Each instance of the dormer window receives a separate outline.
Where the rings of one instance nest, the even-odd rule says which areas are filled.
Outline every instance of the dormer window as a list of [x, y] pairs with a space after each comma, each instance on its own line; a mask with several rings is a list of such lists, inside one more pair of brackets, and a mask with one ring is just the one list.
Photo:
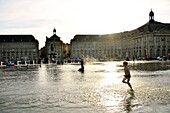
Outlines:
[[165, 38], [161, 38], [161, 41], [165, 41]]

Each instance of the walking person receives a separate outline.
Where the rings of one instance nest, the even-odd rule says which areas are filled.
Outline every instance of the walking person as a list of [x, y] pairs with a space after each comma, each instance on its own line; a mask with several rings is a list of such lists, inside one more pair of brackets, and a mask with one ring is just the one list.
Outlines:
[[128, 62], [124, 62], [123, 61], [124, 71], [125, 74], [123, 79], [122, 82], [128, 84], [128, 86], [129, 86], [131, 90], [133, 90], [131, 85], [130, 82], [131, 74], [130, 76], [130, 71], [128, 67]]

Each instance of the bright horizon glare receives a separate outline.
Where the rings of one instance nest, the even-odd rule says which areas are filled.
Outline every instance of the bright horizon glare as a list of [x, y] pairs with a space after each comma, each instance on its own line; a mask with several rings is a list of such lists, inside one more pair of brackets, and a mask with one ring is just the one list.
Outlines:
[[65, 43], [70, 43], [70, 40], [77, 34], [108, 34], [121, 32], [128, 31], [135, 29], [141, 26], [149, 21], [149, 13], [152, 9], [154, 13], [154, 20], [165, 23], [170, 23], [170, 1], [168, 0], [0, 0], [0, 34], [32, 34], [39, 42], [39, 48], [45, 47], [46, 36], [51, 37], [53, 34], [53, 30], [55, 26], [57, 35], [62, 38], [60, 39]]

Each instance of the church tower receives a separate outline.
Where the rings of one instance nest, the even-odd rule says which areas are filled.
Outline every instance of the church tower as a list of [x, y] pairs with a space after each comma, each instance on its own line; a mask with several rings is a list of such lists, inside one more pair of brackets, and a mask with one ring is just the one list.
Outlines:
[[149, 14], [149, 22], [154, 22], [154, 11], [153, 13], [152, 8]]

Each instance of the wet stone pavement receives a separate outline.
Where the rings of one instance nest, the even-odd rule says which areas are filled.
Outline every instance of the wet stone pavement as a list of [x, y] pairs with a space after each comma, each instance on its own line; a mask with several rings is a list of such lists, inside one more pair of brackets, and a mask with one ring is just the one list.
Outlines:
[[44, 64], [40, 67], [38, 66], [30, 66], [27, 68], [12, 67], [0, 68], [0, 113], [170, 113], [170, 61], [141, 61], [129, 62], [129, 67], [132, 75], [131, 82], [134, 91], [130, 91], [128, 85], [121, 82], [124, 74], [122, 65], [122, 61], [119, 62], [98, 62], [86, 64], [84, 73], [77, 71], [81, 66], [78, 64], [68, 64], [62, 65], [48, 64]]

